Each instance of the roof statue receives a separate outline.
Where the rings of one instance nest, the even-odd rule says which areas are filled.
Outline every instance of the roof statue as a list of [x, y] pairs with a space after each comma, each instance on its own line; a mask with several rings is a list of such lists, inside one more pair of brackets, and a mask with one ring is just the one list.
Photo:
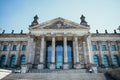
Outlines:
[[80, 18], [81, 20], [80, 24], [86, 26], [88, 26], [89, 28], [89, 26], [85, 20], [85, 16], [83, 14]]
[[30, 26], [31, 27], [37, 25], [38, 25], [38, 21], [36, 21], [40, 18], [37, 16], [38, 15], [34, 16], [34, 19]]

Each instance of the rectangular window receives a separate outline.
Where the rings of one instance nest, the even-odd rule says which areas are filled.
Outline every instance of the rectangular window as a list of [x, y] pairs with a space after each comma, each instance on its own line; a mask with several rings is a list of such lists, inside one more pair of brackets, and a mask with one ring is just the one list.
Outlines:
[[102, 45], [102, 51], [106, 51], [107, 49], [106, 45]]
[[95, 45], [92, 46], [93, 51], [97, 51], [97, 46]]
[[13, 45], [13, 49], [11, 50], [16, 51], [17, 45]]
[[116, 51], [116, 46], [115, 45], [111, 45], [111, 47], [112, 51]]
[[26, 45], [22, 45], [22, 51], [25, 51], [26, 49]]
[[3, 51], [7, 51], [7, 47], [9, 46], [5, 45], [3, 47]]

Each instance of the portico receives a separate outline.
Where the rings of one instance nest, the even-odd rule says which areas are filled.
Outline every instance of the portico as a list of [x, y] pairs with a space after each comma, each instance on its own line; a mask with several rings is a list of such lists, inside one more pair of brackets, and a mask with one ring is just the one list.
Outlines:
[[64, 69], [77, 68], [81, 68], [80, 63], [78, 49], [78, 39], [81, 38], [75, 35], [66, 35], [62, 36], [58, 35], [60, 36], [54, 35], [50, 35], [52, 36], [43, 36], [40, 38], [41, 48], [39, 60], [40, 61], [39, 63], [41, 64], [38, 64], [38, 68], [41, 69], [45, 68], [54, 69]]

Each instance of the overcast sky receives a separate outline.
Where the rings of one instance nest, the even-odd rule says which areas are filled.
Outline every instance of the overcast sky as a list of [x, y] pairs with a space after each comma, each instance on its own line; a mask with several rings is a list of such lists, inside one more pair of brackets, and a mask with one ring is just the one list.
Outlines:
[[0, 27], [3, 31], [5, 28], [6, 33], [10, 33], [13, 30], [15, 30], [15, 33], [19, 33], [21, 29], [23, 29], [25, 33], [29, 32], [28, 27], [29, 29], [29, 26], [33, 20], [33, 17], [37, 14], [39, 17], [39, 23], [59, 17], [61, 17], [75, 22], [79, 24], [80, 22], [80, 16], [83, 14], [86, 18], [86, 20], [90, 26], [91, 30], [90, 29], [91, 33], [94, 33], [98, 28], [99, 32], [105, 33], [104, 32], [104, 30], [107, 29], [109, 33], [113, 33], [113, 30], [118, 28], [118, 27], [120, 24], [120, 0], [0, 0]]

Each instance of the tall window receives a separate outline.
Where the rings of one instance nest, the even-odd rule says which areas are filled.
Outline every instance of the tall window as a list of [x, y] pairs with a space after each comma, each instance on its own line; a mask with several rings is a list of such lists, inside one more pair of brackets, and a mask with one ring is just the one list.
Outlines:
[[63, 46], [60, 44], [56, 46], [56, 68], [60, 69], [61, 67], [62, 69], [63, 63]]
[[16, 51], [17, 47], [17, 45], [13, 45], [13, 49], [11, 50]]
[[1, 58], [0, 64], [2, 68], [5, 64], [6, 56], [4, 54]]
[[116, 51], [116, 46], [115, 45], [111, 45], [111, 47], [112, 51]]
[[4, 45], [3, 47], [3, 51], [6, 51], [8, 46], [9, 45]]
[[47, 48], [47, 66], [49, 69], [51, 61], [52, 57], [52, 46], [50, 44]]
[[26, 58], [25, 55], [21, 55], [20, 60], [20, 65], [24, 65], [25, 63]]
[[97, 66], [99, 66], [99, 59], [97, 55], [94, 55], [93, 59], [94, 57], [94, 64]]
[[26, 45], [22, 45], [22, 51], [25, 51], [26, 49]]
[[95, 45], [92, 46], [93, 51], [97, 51], [97, 46]]
[[11, 55], [10, 62], [10, 67], [14, 67], [15, 63], [16, 57], [14, 54], [12, 57]]
[[116, 55], [114, 55], [113, 58], [113, 64], [117, 66], [119, 66], [118, 56]]
[[106, 51], [107, 49], [106, 45], [102, 45], [102, 51]]
[[109, 62], [108, 57], [109, 56], [105, 55], [103, 57], [104, 64], [107, 68], [109, 66]]
[[69, 68], [72, 68], [72, 46], [71, 45], [67, 45], [67, 52], [68, 60]]

